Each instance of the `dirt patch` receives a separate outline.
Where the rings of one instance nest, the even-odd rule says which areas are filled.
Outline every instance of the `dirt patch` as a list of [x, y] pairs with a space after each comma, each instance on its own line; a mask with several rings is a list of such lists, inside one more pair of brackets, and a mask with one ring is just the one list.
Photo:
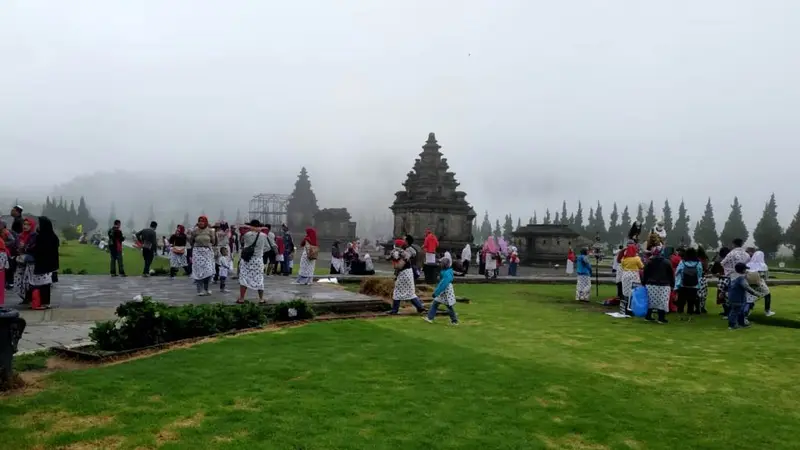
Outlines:
[[29, 370], [15, 374], [15, 379], [14, 384], [11, 390], [0, 392], [0, 397], [5, 396], [30, 395], [40, 392], [46, 387], [45, 379], [49, 374], [60, 371], [76, 370], [95, 366], [92, 364], [55, 356], [48, 358], [45, 364], [46, 368], [42, 370]]
[[109, 436], [98, 440], [73, 443], [61, 448], [63, 450], [107, 450], [120, 448], [124, 441], [124, 438], [117, 436]]
[[168, 442], [177, 441], [179, 437], [179, 430], [182, 429], [196, 427], [201, 424], [205, 416], [203, 412], [199, 412], [190, 417], [176, 420], [159, 431], [156, 435], [156, 442], [159, 447]]
[[256, 412], [261, 410], [257, 406], [257, 401], [251, 398], [236, 398], [231, 408], [232, 410], [241, 411]]
[[536, 398], [537, 401], [542, 407], [546, 408], [551, 407], [562, 407], [566, 405], [566, 402], [562, 400], [558, 399], [552, 399]]
[[109, 424], [114, 421], [114, 417], [105, 415], [101, 416], [81, 416], [65, 411], [44, 411], [39, 410], [28, 412], [18, 417], [12, 422], [12, 426], [19, 428], [25, 428], [44, 427], [45, 429], [41, 434], [44, 438], [68, 432], [79, 433], [92, 428], [101, 427]]
[[545, 445], [548, 449], [558, 449], [562, 450], [566, 449], [575, 450], [608, 450], [609, 447], [601, 444], [597, 444], [586, 441], [583, 437], [577, 434], [571, 434], [558, 438], [552, 438], [541, 435], [536, 435]]

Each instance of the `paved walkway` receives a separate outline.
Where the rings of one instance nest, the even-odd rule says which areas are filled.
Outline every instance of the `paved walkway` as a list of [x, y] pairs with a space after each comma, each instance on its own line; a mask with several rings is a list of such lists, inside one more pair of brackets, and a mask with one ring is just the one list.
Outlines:
[[[212, 296], [198, 297], [194, 286], [189, 277], [181, 277], [171, 280], [167, 277], [119, 277], [84, 275], [61, 275], [53, 290], [51, 302], [52, 309], [44, 311], [21, 310], [21, 315], [27, 320], [27, 327], [20, 344], [20, 351], [33, 351], [60, 345], [67, 346], [88, 343], [88, 334], [95, 321], [114, 319], [116, 307], [122, 303], [131, 300], [137, 295], [150, 296], [155, 300], [162, 301], [172, 305], [218, 303], [234, 303], [238, 296], [239, 284], [234, 280], [229, 280], [229, 293], [220, 293], [218, 285], [212, 285]], [[318, 304], [341, 304], [359, 302], [371, 302], [376, 300], [368, 296], [348, 291], [334, 285], [316, 283], [312, 286], [294, 285], [292, 277], [273, 276], [265, 279], [265, 298], [270, 304], [299, 299]], [[17, 297], [7, 291], [7, 307], [14, 307], [17, 303]], [[257, 300], [257, 292], [248, 292], [247, 299]]]

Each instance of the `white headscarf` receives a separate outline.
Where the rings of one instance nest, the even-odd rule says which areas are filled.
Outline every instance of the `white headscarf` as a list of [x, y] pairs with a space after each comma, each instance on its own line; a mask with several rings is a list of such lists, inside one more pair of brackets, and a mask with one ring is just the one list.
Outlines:
[[463, 250], [462, 249], [461, 257], [462, 261], [469, 261], [471, 258], [471, 249], [470, 244], [466, 244]]
[[747, 264], [748, 270], [752, 272], [764, 272], [768, 271], [768, 267], [765, 262], [765, 256], [763, 251], [757, 250], [752, 256], [750, 260]]

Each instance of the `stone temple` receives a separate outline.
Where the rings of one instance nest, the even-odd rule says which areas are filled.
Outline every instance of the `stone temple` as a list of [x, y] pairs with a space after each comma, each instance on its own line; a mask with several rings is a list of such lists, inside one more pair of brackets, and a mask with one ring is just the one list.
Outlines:
[[301, 239], [305, 228], [312, 226], [316, 228], [320, 247], [326, 248], [336, 240], [343, 242], [349, 242], [357, 239], [356, 231], [357, 223], [351, 220], [351, 216], [346, 208], [319, 208], [316, 197], [311, 185], [307, 170], [303, 166], [295, 184], [295, 188], [289, 198], [286, 208], [287, 222], [289, 226], [295, 233], [295, 240]]
[[453, 172], [449, 171], [447, 160], [440, 151], [434, 133], [429, 133], [428, 139], [407, 178], [404, 184], [405, 189], [397, 192], [395, 201], [390, 208], [394, 215], [393, 236], [400, 237], [410, 234], [421, 245], [427, 228], [436, 234], [440, 243], [440, 250], [460, 251], [466, 243], [473, 243], [472, 226], [476, 213], [465, 199], [467, 193], [456, 190], [459, 185]]

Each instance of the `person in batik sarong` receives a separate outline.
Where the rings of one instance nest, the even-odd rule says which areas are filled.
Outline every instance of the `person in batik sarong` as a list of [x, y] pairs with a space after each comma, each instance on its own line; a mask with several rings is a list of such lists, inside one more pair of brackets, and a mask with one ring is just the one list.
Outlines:
[[623, 250], [624, 253], [617, 270], [621, 271], [620, 279], [622, 286], [622, 296], [620, 299], [620, 313], [630, 315], [630, 301], [633, 288], [641, 283], [639, 271], [643, 269], [644, 265], [638, 253], [639, 249], [637, 244], [630, 242], [627, 247]]
[[240, 288], [239, 297], [236, 303], [243, 303], [248, 289], [257, 291], [260, 303], [266, 303], [263, 298], [264, 288], [264, 271], [265, 265], [263, 255], [271, 248], [269, 244], [267, 236], [262, 229], [261, 224], [258, 220], [254, 219], [246, 226], [239, 227], [242, 230], [248, 230], [241, 236], [241, 248], [244, 249], [252, 246], [253, 250], [253, 254], [247, 262], [240, 258], [239, 267], [239, 282]]
[[577, 258], [576, 265], [577, 284], [576, 285], [576, 300], [584, 302], [588, 302], [590, 297], [591, 289], [592, 266], [588, 256], [588, 249], [582, 248]]
[[451, 320], [451, 325], [458, 325], [458, 318], [454, 308], [456, 302], [456, 298], [454, 293], [453, 284], [454, 275], [452, 267], [452, 261], [450, 257], [445, 256], [440, 261], [441, 270], [440, 273], [440, 280], [433, 293], [433, 302], [425, 319], [429, 324], [434, 322], [439, 304], [445, 305]]
[[413, 270], [410, 262], [411, 256], [409, 252], [402, 247], [407, 244], [401, 239], [395, 240], [395, 246], [390, 255], [390, 260], [395, 270], [395, 283], [393, 293], [393, 301], [392, 308], [389, 314], [397, 314], [402, 301], [410, 301], [419, 313], [425, 312], [425, 308], [416, 293], [415, 287]]
[[186, 246], [188, 241], [184, 226], [182, 225], [178, 225], [175, 232], [170, 237], [168, 241], [170, 246], [169, 263], [170, 261], [170, 278], [174, 279], [180, 269], [182, 269], [188, 274], [189, 272]]
[[652, 254], [644, 268], [643, 272], [642, 281], [647, 291], [649, 304], [646, 320], [653, 321], [652, 313], [656, 311], [658, 315], [658, 323], [667, 324], [666, 315], [669, 309], [669, 299], [675, 283], [674, 273], [670, 261], [663, 257], [661, 250], [657, 249]]
[[214, 229], [210, 227], [207, 216], [200, 216], [195, 229], [193, 230], [189, 240], [192, 247], [192, 277], [196, 284], [197, 292], [197, 296], [210, 296], [209, 285], [215, 273], [215, 265], [216, 257], [215, 253], [216, 241], [216, 233]]
[[301, 242], [300, 246], [304, 249], [301, 255], [299, 275], [295, 283], [297, 284], [310, 285], [313, 283], [313, 279], [316, 262], [316, 256], [309, 257], [311, 252], [312, 256], [315, 251], [318, 256], [317, 237], [316, 230], [312, 228], [306, 228], [306, 235]]

